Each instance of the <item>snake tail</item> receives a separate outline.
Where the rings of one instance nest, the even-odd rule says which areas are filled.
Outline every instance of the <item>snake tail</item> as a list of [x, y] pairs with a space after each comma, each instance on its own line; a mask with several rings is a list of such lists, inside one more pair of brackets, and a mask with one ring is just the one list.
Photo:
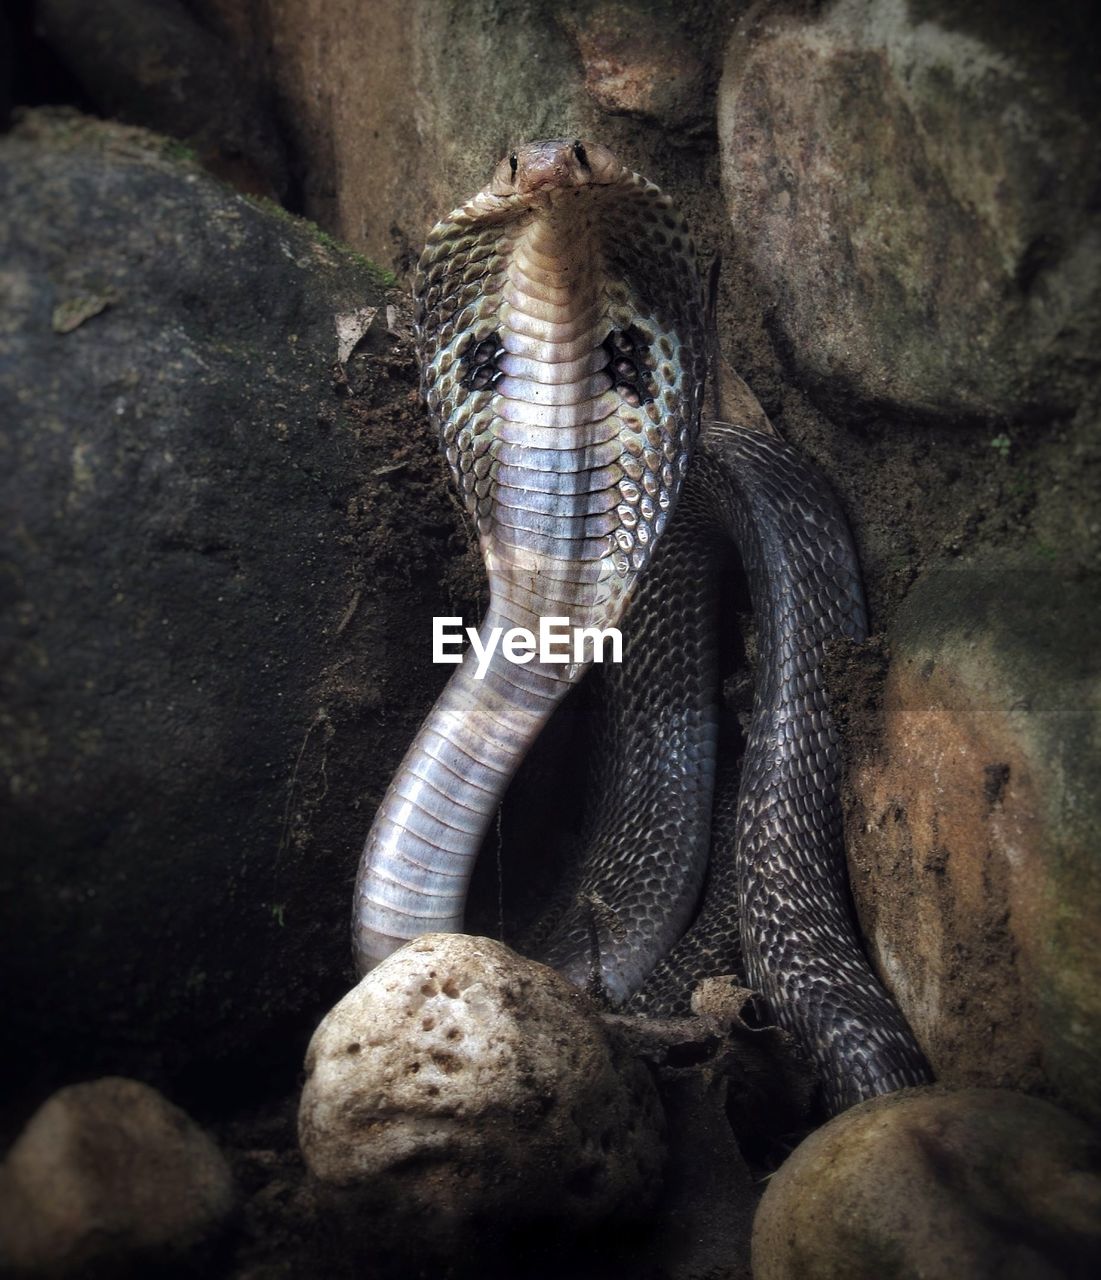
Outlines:
[[[827, 644], [866, 639], [867, 621], [857, 556], [843, 512], [822, 476], [789, 444], [761, 433], [717, 423], [708, 426], [704, 448], [722, 481], [723, 508], [749, 584], [757, 630], [754, 706], [734, 815], [734, 885], [727, 879], [720, 891], [736, 908], [747, 983], [764, 994], [779, 1025], [789, 1030], [816, 1064], [827, 1111], [835, 1114], [862, 1100], [933, 1078], [906, 1020], [878, 980], [864, 951], [848, 884], [841, 797], [842, 751], [823, 676]], [[705, 904], [704, 936], [722, 934], [724, 920]]]

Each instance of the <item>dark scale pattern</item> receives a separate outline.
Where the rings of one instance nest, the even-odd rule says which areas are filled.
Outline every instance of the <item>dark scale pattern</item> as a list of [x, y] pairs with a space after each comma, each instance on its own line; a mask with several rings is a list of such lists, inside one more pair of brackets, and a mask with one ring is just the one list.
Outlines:
[[[652, 403], [655, 399], [657, 392], [651, 371], [655, 362], [650, 350], [650, 341], [637, 326], [631, 325], [625, 330], [614, 330], [602, 345], [608, 356], [608, 369], [615, 389], [630, 406], [637, 407]], [[675, 375], [670, 365], [669, 382], [673, 383]]]
[[[716, 795], [712, 858], [704, 900], [694, 925], [652, 973], [630, 1004], [637, 1010], [685, 1012], [692, 987], [701, 977], [736, 972], [767, 997], [778, 1022], [794, 1034], [818, 1065], [828, 1108], [835, 1112], [882, 1092], [929, 1080], [929, 1070], [903, 1018], [877, 981], [863, 953], [848, 893], [840, 800], [840, 750], [819, 672], [826, 643], [834, 637], [865, 638], [866, 622], [856, 557], [843, 516], [823, 479], [791, 448], [773, 437], [747, 429], [712, 423], [703, 433], [681, 506], [710, 513], [703, 541], [734, 538], [750, 587], [759, 633], [753, 716], [738, 793]], [[663, 618], [677, 612], [680, 585], [657, 564], [664, 580], [638, 601]], [[640, 895], [641, 929], [649, 929], [649, 908]], [[652, 769], [668, 767], [657, 758]]]
[[494, 389], [500, 377], [498, 361], [502, 353], [495, 307], [487, 301], [498, 296], [503, 286], [511, 242], [507, 227], [487, 235], [484, 227], [444, 221], [432, 230], [414, 281], [414, 321], [421, 364], [421, 386], [433, 425], [438, 432], [456, 489], [474, 520], [488, 520], [493, 507], [496, 470], [491, 452], [493, 419], [491, 409]]
[[497, 362], [505, 353], [500, 341], [500, 334], [495, 332], [480, 340], [470, 338], [462, 358], [463, 372], [461, 381], [463, 385], [475, 391], [491, 388], [504, 375]]
[[700, 563], [713, 524], [710, 509], [702, 509], [692, 483], [693, 465], [673, 521], [640, 584], [624, 627], [624, 661], [602, 668], [602, 696], [592, 734], [590, 794], [596, 799], [587, 820], [586, 854], [526, 946], [577, 982], [619, 1004], [635, 989], [686, 928], [697, 903], [707, 863], [716, 754], [717, 576]]
[[730, 479], [732, 528], [750, 584], [759, 628], [759, 659], [753, 719], [738, 800], [736, 856], [737, 896], [747, 979], [767, 997], [780, 1024], [795, 1032], [818, 1064], [829, 1109], [836, 1112], [869, 1096], [930, 1080], [929, 1069], [899, 1011], [883, 991], [864, 955], [848, 892], [840, 800], [840, 749], [819, 674], [826, 642], [833, 637], [865, 638], [866, 621], [855, 553], [843, 517], [822, 479], [786, 444], [717, 427], [708, 433], [708, 448]]
[[[848, 898], [838, 795], [838, 744], [818, 675], [825, 642], [833, 635], [863, 636], [865, 623], [855, 558], [842, 517], [821, 479], [788, 447], [763, 433], [712, 424], [690, 473], [703, 385], [703, 308], [692, 239], [666, 196], [603, 152], [601, 181], [591, 183], [593, 148], [555, 139], [523, 147], [488, 188], [432, 229], [417, 273], [415, 325], [425, 398], [459, 493], [490, 556], [546, 555], [537, 574], [491, 575], [491, 615], [509, 619], [561, 612], [613, 622], [636, 590], [614, 701], [602, 724], [592, 848], [539, 940], [546, 956], [613, 999], [656, 1011], [682, 1007], [695, 979], [735, 969], [744, 948], [744, 973], [818, 1064], [831, 1109], [929, 1077], [913, 1038], [864, 958]], [[365, 957], [426, 927], [459, 927], [463, 888], [442, 925], [435, 904], [472, 861], [506, 780], [557, 696], [550, 672], [501, 666], [489, 689], [453, 678], [394, 780], [430, 798], [432, 808], [369, 836], [357, 886]], [[738, 799], [713, 791], [715, 748], [714, 557], [736, 539], [752, 592], [760, 649], [752, 726]], [[541, 600], [524, 584], [539, 579], [553, 594]], [[685, 934], [706, 876], [706, 890], [695, 924]], [[479, 823], [468, 820], [472, 794], [480, 798]], [[577, 368], [563, 384], [556, 368]], [[516, 721], [502, 740], [501, 720]]]

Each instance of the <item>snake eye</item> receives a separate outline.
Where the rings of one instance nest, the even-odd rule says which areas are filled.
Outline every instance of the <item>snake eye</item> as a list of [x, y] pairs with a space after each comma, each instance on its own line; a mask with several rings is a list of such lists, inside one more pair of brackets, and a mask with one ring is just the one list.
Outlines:
[[511, 171], [512, 179], [515, 180], [518, 167], [518, 158], [516, 153], [512, 153], [509, 158], [509, 162]]
[[572, 145], [572, 149], [576, 159], [581, 166], [587, 169], [589, 165], [585, 148], [580, 140], [575, 140]]

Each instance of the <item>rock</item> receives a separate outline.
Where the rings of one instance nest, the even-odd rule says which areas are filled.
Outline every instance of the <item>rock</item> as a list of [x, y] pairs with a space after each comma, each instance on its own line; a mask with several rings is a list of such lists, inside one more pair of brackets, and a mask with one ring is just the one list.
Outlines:
[[[641, 6], [608, 0], [548, 0], [502, 9], [497, 0], [443, 0], [418, 6], [415, 22], [401, 0], [376, 0], [370, 23], [350, 23], [338, 7], [307, 8], [256, 0], [270, 43], [263, 56], [266, 74], [283, 104], [292, 152], [302, 159], [305, 212], [379, 261], [405, 267], [419, 254], [426, 232], [436, 220], [484, 186], [497, 160], [518, 141], [557, 135], [593, 136], [678, 196], [679, 203], [706, 202], [714, 225], [720, 221], [713, 160], [702, 166], [697, 148], [704, 132], [712, 149], [713, 95], [721, 46], [714, 36], [724, 4], [715, 0], [685, 5], [666, 0]], [[206, 9], [225, 10], [227, 0], [202, 0]], [[476, 65], [488, 69], [484, 76], [469, 75]]]
[[614, 115], [627, 115], [662, 125], [673, 139], [712, 132], [714, 94], [718, 75], [717, 42], [708, 37], [710, 25], [717, 21], [713, 4], [690, 7], [668, 0], [645, 7], [616, 0], [575, 0], [555, 6], [555, 17], [574, 44], [582, 64], [585, 90], [600, 109]]
[[[0, 983], [6, 1003], [4, 1074], [47, 1072], [36, 1089], [107, 1070], [158, 1080], [251, 1051], [262, 1037], [270, 1070], [294, 1073], [300, 1035], [346, 985], [349, 883], [371, 815], [420, 718], [449, 672], [431, 665], [431, 616], [456, 585], [454, 564], [465, 545], [430, 431], [416, 402], [416, 367], [403, 340], [386, 332], [386, 295], [378, 271], [301, 221], [232, 193], [156, 136], [67, 114], [31, 113], [0, 145], [0, 598]], [[377, 318], [344, 368], [337, 364], [339, 319], [371, 306]]]
[[13, 96], [13, 82], [14, 72], [12, 54], [12, 30], [6, 11], [0, 9], [0, 131], [6, 130], [9, 125]]
[[854, 890], [869, 942], [940, 1079], [946, 1083], [997, 1085], [1057, 1091], [1068, 1106], [1101, 1119], [1101, 942], [1096, 923], [1101, 913], [1101, 799], [1097, 787], [1101, 733], [1101, 663], [1095, 639], [1101, 601], [1095, 575], [1077, 577], [1006, 565], [932, 571], [912, 589], [894, 622], [881, 728], [851, 773], [854, 808], [848, 825]]
[[805, 6], [755, 5], [741, 20], [731, 39], [720, 91], [719, 132], [729, 216], [771, 311], [771, 325], [796, 368], [827, 404], [844, 412], [850, 399], [920, 414], [1013, 416], [1070, 410], [1098, 374], [1101, 346], [1101, 223], [1093, 194], [1101, 174], [1101, 153], [1095, 145], [1097, 32], [1083, 7], [1068, 0], [1039, 18], [1033, 4], [955, 6], [934, 0], [841, 0], [808, 16]]
[[487, 939], [453, 934], [429, 934], [400, 949], [364, 978], [322, 1021], [309, 1047], [299, 1117], [299, 1141], [309, 1170], [328, 1189], [362, 1192], [378, 1225], [411, 1220], [425, 1239], [471, 1224], [494, 1224], [498, 1231], [536, 1219], [580, 1228], [616, 1215], [642, 1215], [656, 1196], [664, 1157], [663, 1118], [652, 1079], [644, 1066], [615, 1049], [584, 996], [553, 971]]
[[286, 193], [288, 177], [281, 139], [248, 65], [234, 57], [228, 45], [197, 23], [179, 0], [98, 0], [92, 7], [79, 0], [36, 0], [36, 21], [47, 43], [69, 69], [100, 111], [128, 123], [146, 126], [181, 140], [194, 149], [200, 162], [243, 191], [278, 197]]
[[1084, 1280], [1101, 1268], [1101, 1145], [1095, 1132], [1051, 1104], [1007, 1091], [974, 1089], [953, 1093], [935, 1089], [902, 1091], [861, 1104], [827, 1124], [803, 1142], [770, 1181], [755, 1218], [752, 1247], [753, 1280], [958, 1280]]
[[[714, 122], [714, 92], [729, 22], [726, 0], [654, 0], [642, 6], [621, 0], [539, 0], [503, 8], [498, 0], [442, 0], [417, 6], [415, 22], [403, 0], [374, 0], [370, 23], [349, 22], [340, 6], [306, 6], [253, 0], [248, 20], [235, 0], [191, 0], [210, 24], [222, 30], [239, 55], [252, 59], [282, 107], [281, 116], [301, 180], [302, 209], [327, 230], [403, 274], [416, 262], [431, 224], [484, 187], [495, 163], [516, 142], [558, 134], [596, 139], [674, 196], [702, 243], [706, 271], [720, 249], [725, 263], [735, 263], [727, 214], [720, 190]], [[746, 273], [736, 264], [721, 280], [717, 303], [722, 389], [719, 417], [762, 419], [762, 410], [733, 369], [777, 405], [779, 379], [774, 355], [762, 323], [760, 300]], [[470, 76], [470, 67], [486, 67], [486, 75]]]
[[106, 1078], [60, 1089], [35, 1113], [0, 1167], [0, 1268], [5, 1276], [58, 1277], [148, 1275], [158, 1268], [197, 1261], [223, 1232], [234, 1209], [234, 1188], [228, 1165], [215, 1143], [184, 1113], [147, 1085], [123, 1078]]
[[[395, 0], [374, 4], [371, 23], [350, 23], [336, 10], [272, 6], [269, 17], [274, 45], [268, 73], [287, 109], [293, 149], [305, 158], [303, 192], [307, 214], [380, 261], [408, 266], [420, 253], [426, 232], [436, 220], [483, 186], [492, 167], [515, 139], [546, 135], [548, 120], [578, 129], [586, 98], [573, 47], [544, 4], [515, 6], [503, 20], [496, 0], [444, 0], [417, 8], [417, 22], [410, 22], [408, 5]], [[471, 76], [470, 67], [492, 67], [493, 75]]]

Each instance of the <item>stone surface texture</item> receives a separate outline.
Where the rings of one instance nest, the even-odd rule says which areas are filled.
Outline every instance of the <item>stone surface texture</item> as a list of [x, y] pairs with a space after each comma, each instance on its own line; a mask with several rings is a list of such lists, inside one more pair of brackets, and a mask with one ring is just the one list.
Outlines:
[[[709, 198], [715, 167], [703, 174], [689, 144], [713, 130], [713, 95], [729, 6], [724, 0], [660, 0], [642, 5], [613, 0], [552, 0], [520, 5], [503, 0], [417, 0], [373, 5], [370, 23], [361, 22], [358, 0], [199, 0], [199, 9], [239, 41], [262, 33], [263, 64], [282, 101], [294, 151], [305, 159], [305, 212], [381, 262], [401, 264], [402, 257], [418, 253], [431, 223], [483, 186], [495, 162], [517, 141], [556, 135], [592, 135], [648, 175], [676, 171], [679, 196]], [[246, 33], [241, 9], [250, 15]]]
[[213, 32], [199, 25], [181, 0], [99, 0], [92, 6], [80, 0], [36, 0], [35, 15], [41, 34], [101, 112], [124, 122], [144, 126], [186, 142], [203, 164], [243, 191], [276, 197], [285, 195], [289, 179], [283, 146], [269, 104], [250, 65]]
[[616, 1050], [584, 996], [550, 969], [517, 956], [498, 942], [459, 934], [429, 934], [399, 950], [364, 978], [323, 1020], [309, 1046], [298, 1131], [307, 1166], [320, 1182], [336, 1190], [361, 1188], [370, 1201], [422, 1219], [428, 1232], [435, 1221], [514, 1223], [550, 1216], [571, 1228], [644, 1211], [657, 1194], [665, 1151], [664, 1120], [652, 1080], [645, 1066]]
[[[705, 270], [720, 252], [732, 263], [730, 228], [720, 185], [714, 129], [715, 88], [738, 0], [649, 0], [645, 5], [616, 0], [385, 0], [372, 6], [371, 23], [361, 22], [358, 0], [192, 0], [206, 22], [257, 59], [282, 108], [290, 152], [299, 162], [303, 211], [349, 244], [403, 274], [413, 266], [432, 223], [484, 186], [496, 162], [518, 141], [550, 136], [592, 137], [674, 195], [700, 237]], [[722, 357], [721, 415], [758, 417], [762, 410], [734, 373], [761, 372], [758, 386], [773, 389], [775, 376], [758, 369], [753, 351], [768, 344], [754, 287], [737, 265], [720, 279], [717, 311]]]
[[1101, 1120], [1101, 934], [1101, 857], [1095, 836], [1101, 822], [1095, 763], [1101, 739], [1101, 662], [1095, 637], [1101, 599], [1095, 577], [1005, 565], [940, 570], [912, 588], [892, 627], [881, 736], [853, 770], [850, 853], [854, 884], [868, 941], [941, 1080], [955, 1084], [1005, 1085], [1058, 1092], [1069, 1106]]
[[[154, 1080], [250, 1047], [255, 1037], [318, 1015], [345, 986], [349, 880], [369, 817], [440, 678], [429, 643], [442, 569], [464, 545], [413, 390], [414, 371], [385, 329], [385, 290], [371, 265], [278, 210], [234, 194], [155, 136], [70, 115], [37, 114], [0, 140], [0, 505], [6, 516], [0, 528], [0, 971], [11, 1041], [3, 1072], [41, 1072], [46, 1086], [76, 1075], [120, 1070]], [[338, 365], [338, 319], [366, 306], [378, 311], [360, 353]]]
[[229, 1167], [213, 1140], [157, 1091], [135, 1080], [110, 1077], [61, 1089], [35, 1113], [0, 1166], [0, 1270], [5, 1276], [34, 1277], [134, 1276], [159, 1274], [161, 1268], [197, 1262], [200, 1251], [214, 1244], [234, 1212], [235, 1194]]
[[1085, 1280], [1101, 1266], [1101, 1144], [1095, 1130], [1050, 1104], [1008, 1091], [971, 1089], [954, 1093], [935, 1089], [906, 1091], [864, 1103], [830, 1122], [803, 1142], [770, 1181], [755, 1218], [752, 1247], [754, 1280], [999, 1280]]
[[719, 134], [729, 215], [770, 309], [770, 323], [801, 377], [833, 406], [851, 398], [908, 412], [1007, 417], [1073, 409], [1082, 389], [1097, 378], [1101, 345], [1101, 221], [1094, 196], [1101, 173], [1101, 153], [1093, 141], [1100, 96], [1091, 68], [1098, 35], [1082, 5], [1059, 3], [1041, 25], [1031, 7], [988, 3], [958, 6], [931, 0], [839, 0], [827, 6], [760, 3], [749, 6], [730, 41], [719, 99]]

